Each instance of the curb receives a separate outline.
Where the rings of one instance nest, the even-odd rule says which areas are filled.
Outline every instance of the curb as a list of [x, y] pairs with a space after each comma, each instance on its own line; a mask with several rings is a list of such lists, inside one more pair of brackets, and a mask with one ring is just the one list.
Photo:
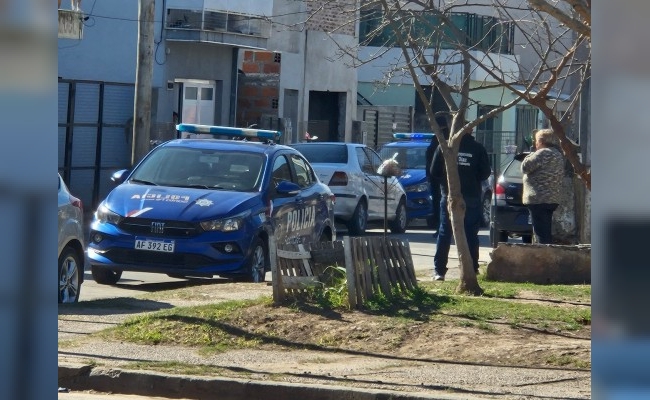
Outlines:
[[58, 370], [58, 386], [80, 391], [91, 390], [101, 392], [145, 396], [173, 398], [189, 398], [197, 400], [214, 399], [216, 395], [220, 400], [259, 399], [357, 400], [477, 400], [486, 398], [470, 397], [466, 394], [440, 393], [431, 394], [369, 389], [352, 388], [337, 386], [272, 382], [237, 379], [162, 374], [157, 372], [114, 369], [91, 366], [87, 364], [59, 363]]

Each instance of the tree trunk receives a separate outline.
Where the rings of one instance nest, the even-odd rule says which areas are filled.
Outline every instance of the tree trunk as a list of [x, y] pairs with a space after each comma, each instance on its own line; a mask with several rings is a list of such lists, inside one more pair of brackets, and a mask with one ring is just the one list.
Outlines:
[[[444, 155], [447, 172], [448, 189], [448, 210], [453, 231], [454, 240], [458, 250], [460, 274], [459, 284], [455, 291], [458, 293], [463, 293], [475, 295], [479, 295], [483, 294], [483, 289], [479, 286], [467, 240], [464, 225], [464, 221], [466, 210], [466, 204], [461, 193], [460, 182], [457, 163], [457, 156], [451, 151]], [[462, 139], [462, 134], [458, 139]]]

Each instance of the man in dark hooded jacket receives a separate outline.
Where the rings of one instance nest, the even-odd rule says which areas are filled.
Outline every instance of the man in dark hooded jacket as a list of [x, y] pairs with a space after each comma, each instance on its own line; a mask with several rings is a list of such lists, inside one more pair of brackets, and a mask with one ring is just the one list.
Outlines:
[[[478, 274], [479, 239], [478, 234], [482, 219], [482, 181], [488, 178], [492, 172], [489, 159], [486, 149], [481, 143], [477, 142], [471, 134], [467, 132], [462, 139], [459, 148], [457, 163], [462, 195], [466, 205], [464, 224], [466, 236], [473, 262], [474, 270]], [[431, 166], [430, 175], [435, 179], [439, 179], [441, 192], [440, 209], [440, 223], [438, 234], [436, 252], [434, 258], [434, 280], [443, 281], [447, 270], [448, 256], [453, 235], [452, 228], [447, 207], [448, 189], [445, 164], [441, 151], [439, 147], [435, 152]]]
[[439, 145], [438, 138], [434, 136], [426, 150], [426, 174], [432, 196], [432, 215], [429, 221], [427, 220], [428, 225], [434, 229], [434, 236], [437, 235], [437, 230], [439, 226], [440, 218], [439, 220], [440, 198], [441, 197], [440, 190], [440, 184], [439, 180], [433, 177], [430, 173], [432, 163], [435, 152]]
[[[440, 223], [440, 201], [441, 197], [440, 186], [440, 181], [438, 178], [431, 175], [431, 171], [434, 154], [439, 146], [438, 137], [434, 135], [426, 150], [425, 156], [426, 158], [426, 174], [432, 195], [432, 216], [430, 221], [427, 221], [429, 225], [435, 229], [434, 234], [434, 238], [437, 234], [437, 230]], [[446, 140], [449, 138], [449, 131], [446, 125], [440, 122], [440, 130]]]

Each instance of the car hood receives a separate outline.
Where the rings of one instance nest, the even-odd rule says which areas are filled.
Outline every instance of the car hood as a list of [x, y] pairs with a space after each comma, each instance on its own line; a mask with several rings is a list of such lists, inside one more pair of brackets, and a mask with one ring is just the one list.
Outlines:
[[239, 192], [190, 188], [151, 186], [125, 183], [115, 188], [104, 201], [105, 206], [122, 216], [155, 219], [190, 221], [199, 221], [215, 217], [232, 216], [250, 207], [258, 193]]
[[406, 187], [426, 182], [426, 171], [422, 169], [404, 169], [401, 176], [398, 177], [399, 180], [403, 187], [407, 188]]

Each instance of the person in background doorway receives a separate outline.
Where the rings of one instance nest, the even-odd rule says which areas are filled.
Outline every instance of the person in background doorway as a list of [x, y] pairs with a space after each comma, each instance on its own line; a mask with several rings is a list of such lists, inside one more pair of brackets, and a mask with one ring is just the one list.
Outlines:
[[[491, 172], [490, 161], [485, 147], [474, 138], [470, 132], [463, 136], [460, 144], [457, 161], [462, 195], [466, 206], [464, 221], [465, 232], [475, 273], [479, 273], [479, 240], [478, 236], [482, 219], [482, 182], [490, 176]], [[434, 272], [433, 279], [437, 281], [444, 281], [447, 270], [448, 256], [450, 249], [453, 233], [448, 208], [448, 188], [444, 158], [439, 147], [434, 155], [430, 174], [440, 182], [441, 199], [439, 204], [440, 218], [436, 250], [434, 257]]]
[[534, 133], [534, 144], [535, 150], [524, 158], [521, 165], [523, 176], [523, 193], [522, 198], [523, 202], [528, 208], [531, 216], [533, 229], [538, 244], [552, 244], [552, 214], [559, 205], [561, 185], [564, 173], [564, 158], [556, 143], [556, 139], [552, 129], [541, 129]]

